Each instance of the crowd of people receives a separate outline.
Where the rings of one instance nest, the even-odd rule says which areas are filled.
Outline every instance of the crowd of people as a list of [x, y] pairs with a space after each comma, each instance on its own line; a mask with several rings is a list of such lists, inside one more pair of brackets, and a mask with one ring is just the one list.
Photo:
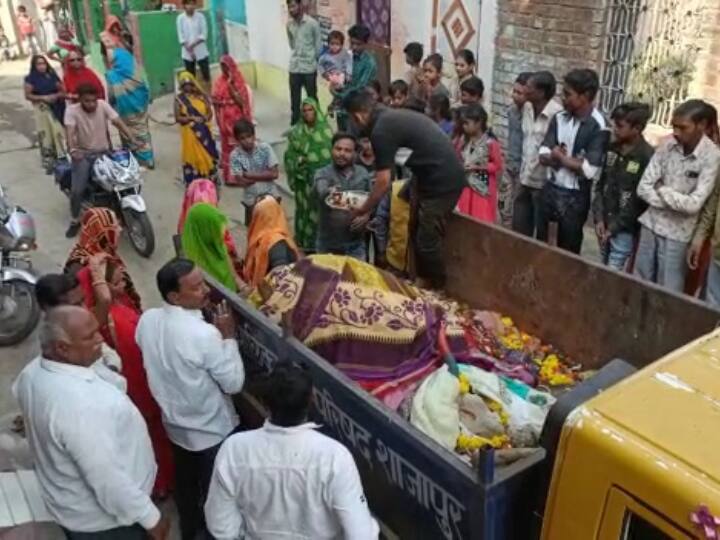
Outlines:
[[[508, 128], [504, 147], [493, 131], [489, 115], [483, 106], [484, 83], [476, 74], [478, 61], [470, 50], [459, 51], [455, 59], [455, 72], [449, 77], [441, 54], [424, 55], [423, 44], [412, 42], [404, 48], [408, 70], [403, 78], [392, 81], [384, 96], [372, 57], [366, 51], [370, 31], [361, 24], [349, 29], [350, 51], [344, 50], [344, 36], [334, 30], [325, 47], [317, 41], [316, 22], [303, 11], [300, 1], [287, 2], [292, 18], [288, 28], [293, 58], [309, 58], [312, 46], [320, 62], [303, 62], [303, 73], [326, 80], [335, 99], [328, 112], [337, 114], [339, 130], [334, 139], [326, 116], [316, 107], [316, 88], [308, 88], [309, 101], [293, 100], [293, 126], [289, 139], [292, 151], [284, 156], [289, 179], [298, 199], [295, 231], [299, 245], [305, 252], [327, 252], [369, 260], [368, 242], [360, 249], [370, 230], [375, 264], [386, 267], [390, 245], [386, 237], [394, 222], [404, 229], [405, 261], [390, 266], [402, 272], [412, 268], [422, 284], [441, 288], [444, 274], [441, 254], [443, 222], [453, 210], [485, 222], [496, 223], [578, 255], [583, 249], [585, 227], [592, 212], [603, 262], [614, 270], [629, 272], [677, 292], [699, 295], [715, 305], [720, 305], [720, 266], [710, 262], [710, 246], [717, 218], [718, 148], [720, 141], [716, 108], [703, 100], [690, 100], [673, 111], [673, 133], [653, 148], [643, 134], [653, 114], [649, 105], [637, 102], [622, 103], [606, 118], [596, 105], [600, 86], [596, 71], [576, 68], [563, 76], [561, 96], [555, 76], [547, 71], [521, 73], [515, 81], [507, 110]], [[340, 191], [369, 191], [369, 200], [347, 220], [325, 204], [329, 184]], [[354, 139], [356, 163], [369, 170], [371, 189], [346, 165], [336, 145], [347, 146]], [[313, 38], [296, 45], [293, 35], [300, 29]], [[328, 183], [327, 167], [346, 179]], [[407, 180], [403, 189], [389, 190], [390, 181]], [[291, 75], [291, 93], [300, 95]], [[344, 238], [354, 239], [343, 247], [337, 244]], [[431, 130], [425, 117], [421, 113], [440, 128]], [[392, 215], [411, 212], [411, 218]], [[409, 206], [397, 202], [403, 196]], [[331, 246], [325, 238], [337, 239]], [[395, 225], [394, 238], [401, 236]]]
[[[652, 113], [645, 103], [626, 102], [611, 112], [612, 127], [597, 107], [598, 75], [590, 69], [575, 69], [564, 75], [560, 101], [552, 72], [521, 73], [514, 84], [508, 110], [508, 137], [504, 147], [493, 131], [474, 54], [466, 49], [455, 57], [455, 76], [446, 84], [444, 58], [413, 42], [406, 46], [407, 74], [391, 83], [386, 96], [377, 80], [377, 65], [368, 50], [371, 30], [359, 23], [344, 34], [334, 30], [323, 45], [319, 26], [298, 0], [289, 0], [291, 127], [283, 160], [295, 203], [294, 228], [288, 222], [278, 186], [279, 160], [271, 146], [257, 138], [250, 90], [232, 56], [221, 57], [219, 74], [212, 85], [208, 61], [206, 21], [193, 0], [186, 0], [177, 25], [185, 68], [179, 75], [174, 111], [181, 135], [181, 158], [185, 191], [177, 227], [182, 255], [162, 266], [155, 280], [164, 305], [146, 310], [118, 249], [121, 227], [111, 209], [91, 208], [82, 213], [82, 198], [94, 156], [111, 148], [107, 124], [113, 124], [142, 165], [154, 166], [148, 119], [149, 92], [132, 52], [132, 40], [118, 19], [110, 18], [101, 39], [106, 66], [105, 83], [84, 62], [84, 52], [65, 28], [48, 56], [63, 62], [61, 78], [45, 56], [34, 55], [25, 83], [26, 97], [34, 106], [44, 156], [50, 161], [68, 154], [72, 162], [71, 237], [80, 234], [62, 272], [41, 277], [36, 294], [45, 314], [40, 331], [41, 354], [23, 370], [13, 387], [23, 413], [47, 508], [70, 539], [165, 538], [169, 527], [157, 504], [172, 492], [178, 508], [182, 540], [210, 535], [219, 539], [292, 535], [313, 538], [377, 538], [378, 528], [368, 510], [358, 472], [348, 449], [318, 433], [308, 419], [313, 383], [302, 366], [284, 363], [273, 370], [263, 395], [271, 415], [262, 429], [245, 432], [230, 398], [246, 384], [232, 313], [225, 303], [212, 305], [203, 271], [231, 292], [247, 296], [276, 268], [295, 263], [311, 253], [373, 263], [436, 290], [445, 286], [444, 225], [453, 210], [580, 254], [590, 211], [606, 265], [676, 290], [702, 295], [720, 307], [720, 156], [717, 111], [707, 102], [693, 99], [676, 108], [672, 133], [655, 150], [642, 135]], [[247, 238], [245, 254], [240, 253], [218, 206], [218, 182], [242, 188]], [[325, 80], [334, 99], [327, 110], [318, 102], [317, 80]], [[212, 121], [217, 121], [219, 145], [213, 135]]]

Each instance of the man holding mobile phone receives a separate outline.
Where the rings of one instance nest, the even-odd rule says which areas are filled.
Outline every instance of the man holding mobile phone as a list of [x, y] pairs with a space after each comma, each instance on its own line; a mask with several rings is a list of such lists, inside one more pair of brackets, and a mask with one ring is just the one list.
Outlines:
[[235, 337], [235, 323], [231, 312], [225, 302], [213, 309], [211, 323], [205, 322], [202, 312], [209, 307], [209, 290], [202, 272], [193, 262], [186, 259], [174, 259], [161, 268], [157, 275], [157, 285], [166, 305], [148, 310], [141, 317], [135, 338], [143, 353], [145, 367], [151, 392], [162, 410], [163, 422], [173, 447], [176, 469], [175, 498], [179, 516], [182, 540], [190, 540], [207, 532], [202, 507], [207, 496], [214, 460], [221, 443], [237, 428], [239, 421], [230, 396], [241, 391], [245, 378], [244, 368]]

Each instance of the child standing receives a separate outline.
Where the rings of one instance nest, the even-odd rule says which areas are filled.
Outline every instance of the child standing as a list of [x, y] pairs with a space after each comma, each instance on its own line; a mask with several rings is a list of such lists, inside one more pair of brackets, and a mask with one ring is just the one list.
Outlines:
[[17, 9], [16, 18], [17, 27], [27, 53], [33, 55], [39, 54], [40, 50], [36, 34], [35, 23], [32, 17], [27, 12], [27, 8], [21, 4]]
[[277, 198], [279, 197], [277, 187], [275, 183], [279, 176], [279, 162], [271, 146], [267, 143], [256, 141], [255, 126], [249, 120], [241, 120], [236, 123], [234, 130], [234, 135], [238, 145], [232, 152], [230, 156], [231, 174], [235, 185], [240, 186], [244, 188], [242, 204], [245, 208], [245, 225], [249, 227], [254, 207], [259, 198], [269, 194]]
[[511, 227], [512, 223], [514, 202], [522, 163], [523, 143], [522, 121], [523, 113], [523, 108], [527, 99], [526, 96], [527, 86], [531, 73], [523, 72], [516, 79], [511, 91], [511, 103], [507, 109], [508, 127], [506, 159], [506, 167], [499, 187], [499, 201], [500, 221], [503, 226]]
[[412, 98], [423, 100], [423, 89], [424, 73], [421, 64], [424, 54], [424, 49], [423, 45], [417, 42], [411, 42], [405, 47], [404, 51], [407, 65], [410, 67], [405, 74], [404, 78], [409, 90], [408, 95]]
[[460, 84], [460, 106], [467, 106], [476, 104], [481, 106], [484, 94], [484, 84], [482, 80], [476, 76], [472, 76]]
[[[331, 91], [340, 91], [351, 80], [353, 63], [353, 56], [348, 50], [344, 48], [345, 38], [344, 33], [337, 31], [331, 31], [328, 36], [328, 47], [326, 52], [319, 57], [318, 64], [321, 77], [328, 82]], [[330, 113], [339, 106], [337, 97], [331, 105]]]
[[392, 82], [389, 88], [390, 106], [393, 108], [401, 108], [405, 107], [409, 99], [409, 86], [407, 82], [401, 79]]
[[449, 88], [450, 94], [450, 102], [452, 110], [462, 105], [461, 96], [461, 84], [473, 77], [477, 66], [475, 56], [469, 49], [464, 49], [458, 54], [455, 61], [456, 76], [452, 81]]
[[623, 271], [634, 249], [640, 227], [638, 219], [648, 206], [637, 197], [637, 187], [655, 151], [642, 135], [651, 115], [649, 106], [641, 103], [627, 103], [619, 106], [612, 112], [613, 138], [600, 179], [596, 184], [593, 211], [596, 231], [603, 255], [604, 263], [614, 270]]
[[450, 107], [450, 101], [448, 97], [440, 94], [432, 95], [429, 102], [430, 116], [448, 136], [451, 136], [455, 127], [455, 123], [453, 122]]
[[[443, 66], [443, 57], [439, 54], [435, 53], [427, 57], [423, 63], [424, 81], [424, 86], [423, 88], [424, 94], [423, 98], [426, 104], [429, 104], [430, 98], [435, 95], [442, 95], [449, 98], [449, 91], [442, 82]], [[426, 112], [430, 112], [428, 107]]]
[[462, 154], [469, 187], [465, 188], [458, 203], [458, 210], [464, 214], [486, 222], [495, 223], [497, 219], [498, 197], [497, 175], [503, 169], [503, 160], [500, 144], [488, 134], [488, 114], [481, 105], [472, 105], [463, 110], [461, 120], [464, 133], [464, 145], [462, 149]]

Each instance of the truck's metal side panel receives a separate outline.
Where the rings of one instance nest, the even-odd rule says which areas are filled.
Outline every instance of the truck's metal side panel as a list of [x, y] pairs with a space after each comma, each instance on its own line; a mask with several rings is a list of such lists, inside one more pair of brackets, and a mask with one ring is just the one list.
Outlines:
[[515, 464], [508, 471], [485, 484], [478, 479], [472, 468], [412, 427], [395, 413], [367, 394], [349, 379], [294, 338], [283, 339], [280, 329], [246, 303], [209, 280], [216, 296], [226, 298], [234, 311], [238, 322], [238, 339], [248, 375], [245, 395], [237, 400], [246, 426], [256, 428], [261, 418], [253, 392], [259, 376], [277, 361], [288, 360], [304, 363], [311, 370], [315, 386], [315, 406], [312, 418], [322, 425], [325, 433], [346, 445], [355, 456], [373, 512], [401, 538], [430, 540], [476, 538], [498, 540], [519, 537], [512, 533], [519, 525], [516, 501], [524, 500], [522, 494], [527, 492], [527, 481], [542, 459], [544, 453], [541, 449], [534, 456]]
[[[263, 419], [255, 391], [259, 377], [279, 360], [300, 361], [311, 369], [316, 388], [314, 417], [328, 435], [344, 443], [355, 457], [374, 513], [403, 539], [460, 539], [507, 540], [529, 538], [530, 511], [536, 501], [535, 487], [543, 482], [540, 468], [546, 452], [540, 449], [530, 457], [505, 468], [494, 471], [494, 478], [481, 480], [473, 470], [356, 386], [352, 381], [293, 338], [284, 338], [280, 329], [247, 304], [209, 279], [217, 296], [227, 298], [237, 317], [239, 343], [248, 376], [244, 395], [236, 401], [247, 427], [257, 427]], [[621, 357], [640, 368], [715, 327], [720, 318], [720, 313], [688, 298], [675, 295], [504, 230], [455, 215], [448, 223], [448, 294], [477, 307], [496, 310], [513, 317], [521, 328], [559, 347], [589, 367], [601, 367], [612, 358]]]
[[720, 312], [687, 296], [677, 295], [629, 276], [611, 271], [602, 266], [497, 227], [455, 215], [449, 220], [447, 230], [448, 280], [447, 293], [476, 307], [498, 311], [513, 318], [522, 329], [556, 346], [587, 367], [596, 368], [614, 358], [622, 358], [639, 368], [651, 363], [671, 351], [714, 329], [720, 320]]

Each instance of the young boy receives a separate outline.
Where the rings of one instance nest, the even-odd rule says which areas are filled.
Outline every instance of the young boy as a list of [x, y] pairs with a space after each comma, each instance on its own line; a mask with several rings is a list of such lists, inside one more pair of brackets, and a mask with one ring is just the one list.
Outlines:
[[584, 236], [582, 231], [590, 210], [592, 185], [599, 176], [609, 141], [609, 130], [605, 117], [593, 106], [599, 87], [599, 77], [595, 71], [588, 69], [578, 69], [570, 72], [564, 77], [563, 94], [563, 111], [556, 114], [550, 122], [547, 133], [539, 152], [539, 160], [542, 165], [549, 167], [548, 178], [541, 195], [541, 207], [538, 230], [538, 240], [549, 241], [549, 223], [557, 223], [557, 247], [580, 255]]
[[480, 78], [473, 76], [465, 81], [460, 85], [461, 101], [462, 106], [475, 105], [482, 105], [482, 102], [484, 94], [484, 83]]
[[353, 56], [347, 49], [344, 49], [345, 38], [343, 33], [335, 30], [329, 33], [328, 38], [328, 48], [326, 52], [320, 56], [318, 63], [321, 75], [330, 85], [331, 89], [342, 89], [346, 83], [350, 81], [352, 74]]
[[706, 104], [700, 100], [690, 100], [680, 105], [674, 112], [672, 122], [674, 136], [661, 143], [650, 162], [638, 186], [637, 195], [650, 205], [648, 209], [640, 218], [641, 230], [635, 267], [635, 275], [677, 292], [683, 292], [687, 273], [686, 254], [701, 210], [713, 190], [720, 165], [720, 150], [705, 134], [706, 124], [705, 120]]
[[532, 74], [528, 72], [524, 72], [517, 77], [512, 89], [511, 102], [507, 110], [508, 120], [508, 128], [506, 168], [501, 180], [499, 190], [499, 212], [501, 224], [507, 227], [512, 226], [513, 203], [522, 162], [523, 140], [522, 124], [523, 108], [527, 100], [527, 84]]
[[446, 95], [437, 94], [430, 97], [429, 104], [429, 111], [428, 115], [436, 122], [446, 135], [451, 136], [455, 127], [455, 122], [453, 122], [450, 106], [450, 100]]
[[424, 82], [424, 74], [421, 63], [424, 56], [424, 49], [423, 45], [417, 42], [412, 42], [407, 44], [404, 50], [407, 64], [409, 68], [404, 77], [404, 79], [409, 88], [408, 96], [412, 98], [423, 100], [424, 96], [423, 88]]
[[228, 184], [243, 187], [244, 191], [242, 203], [245, 208], [245, 225], [249, 226], [252, 216], [252, 212], [258, 198], [268, 194], [278, 198], [278, 191], [275, 182], [279, 176], [278, 160], [272, 148], [269, 144], [257, 141], [254, 124], [246, 120], [239, 120], [234, 127], [234, 135], [239, 145], [231, 152], [230, 159], [232, 182]]
[[409, 84], [404, 80], [400, 79], [392, 82], [389, 88], [390, 106], [393, 108], [404, 108], [409, 99]]
[[595, 186], [595, 195], [593, 203], [593, 213], [596, 231], [603, 255], [604, 263], [614, 270], [624, 271], [634, 248], [639, 229], [638, 219], [647, 207], [637, 196], [637, 188], [655, 150], [644, 138], [643, 132], [651, 115], [649, 106], [641, 103], [627, 103], [619, 106], [612, 112], [613, 138], [600, 179]]

